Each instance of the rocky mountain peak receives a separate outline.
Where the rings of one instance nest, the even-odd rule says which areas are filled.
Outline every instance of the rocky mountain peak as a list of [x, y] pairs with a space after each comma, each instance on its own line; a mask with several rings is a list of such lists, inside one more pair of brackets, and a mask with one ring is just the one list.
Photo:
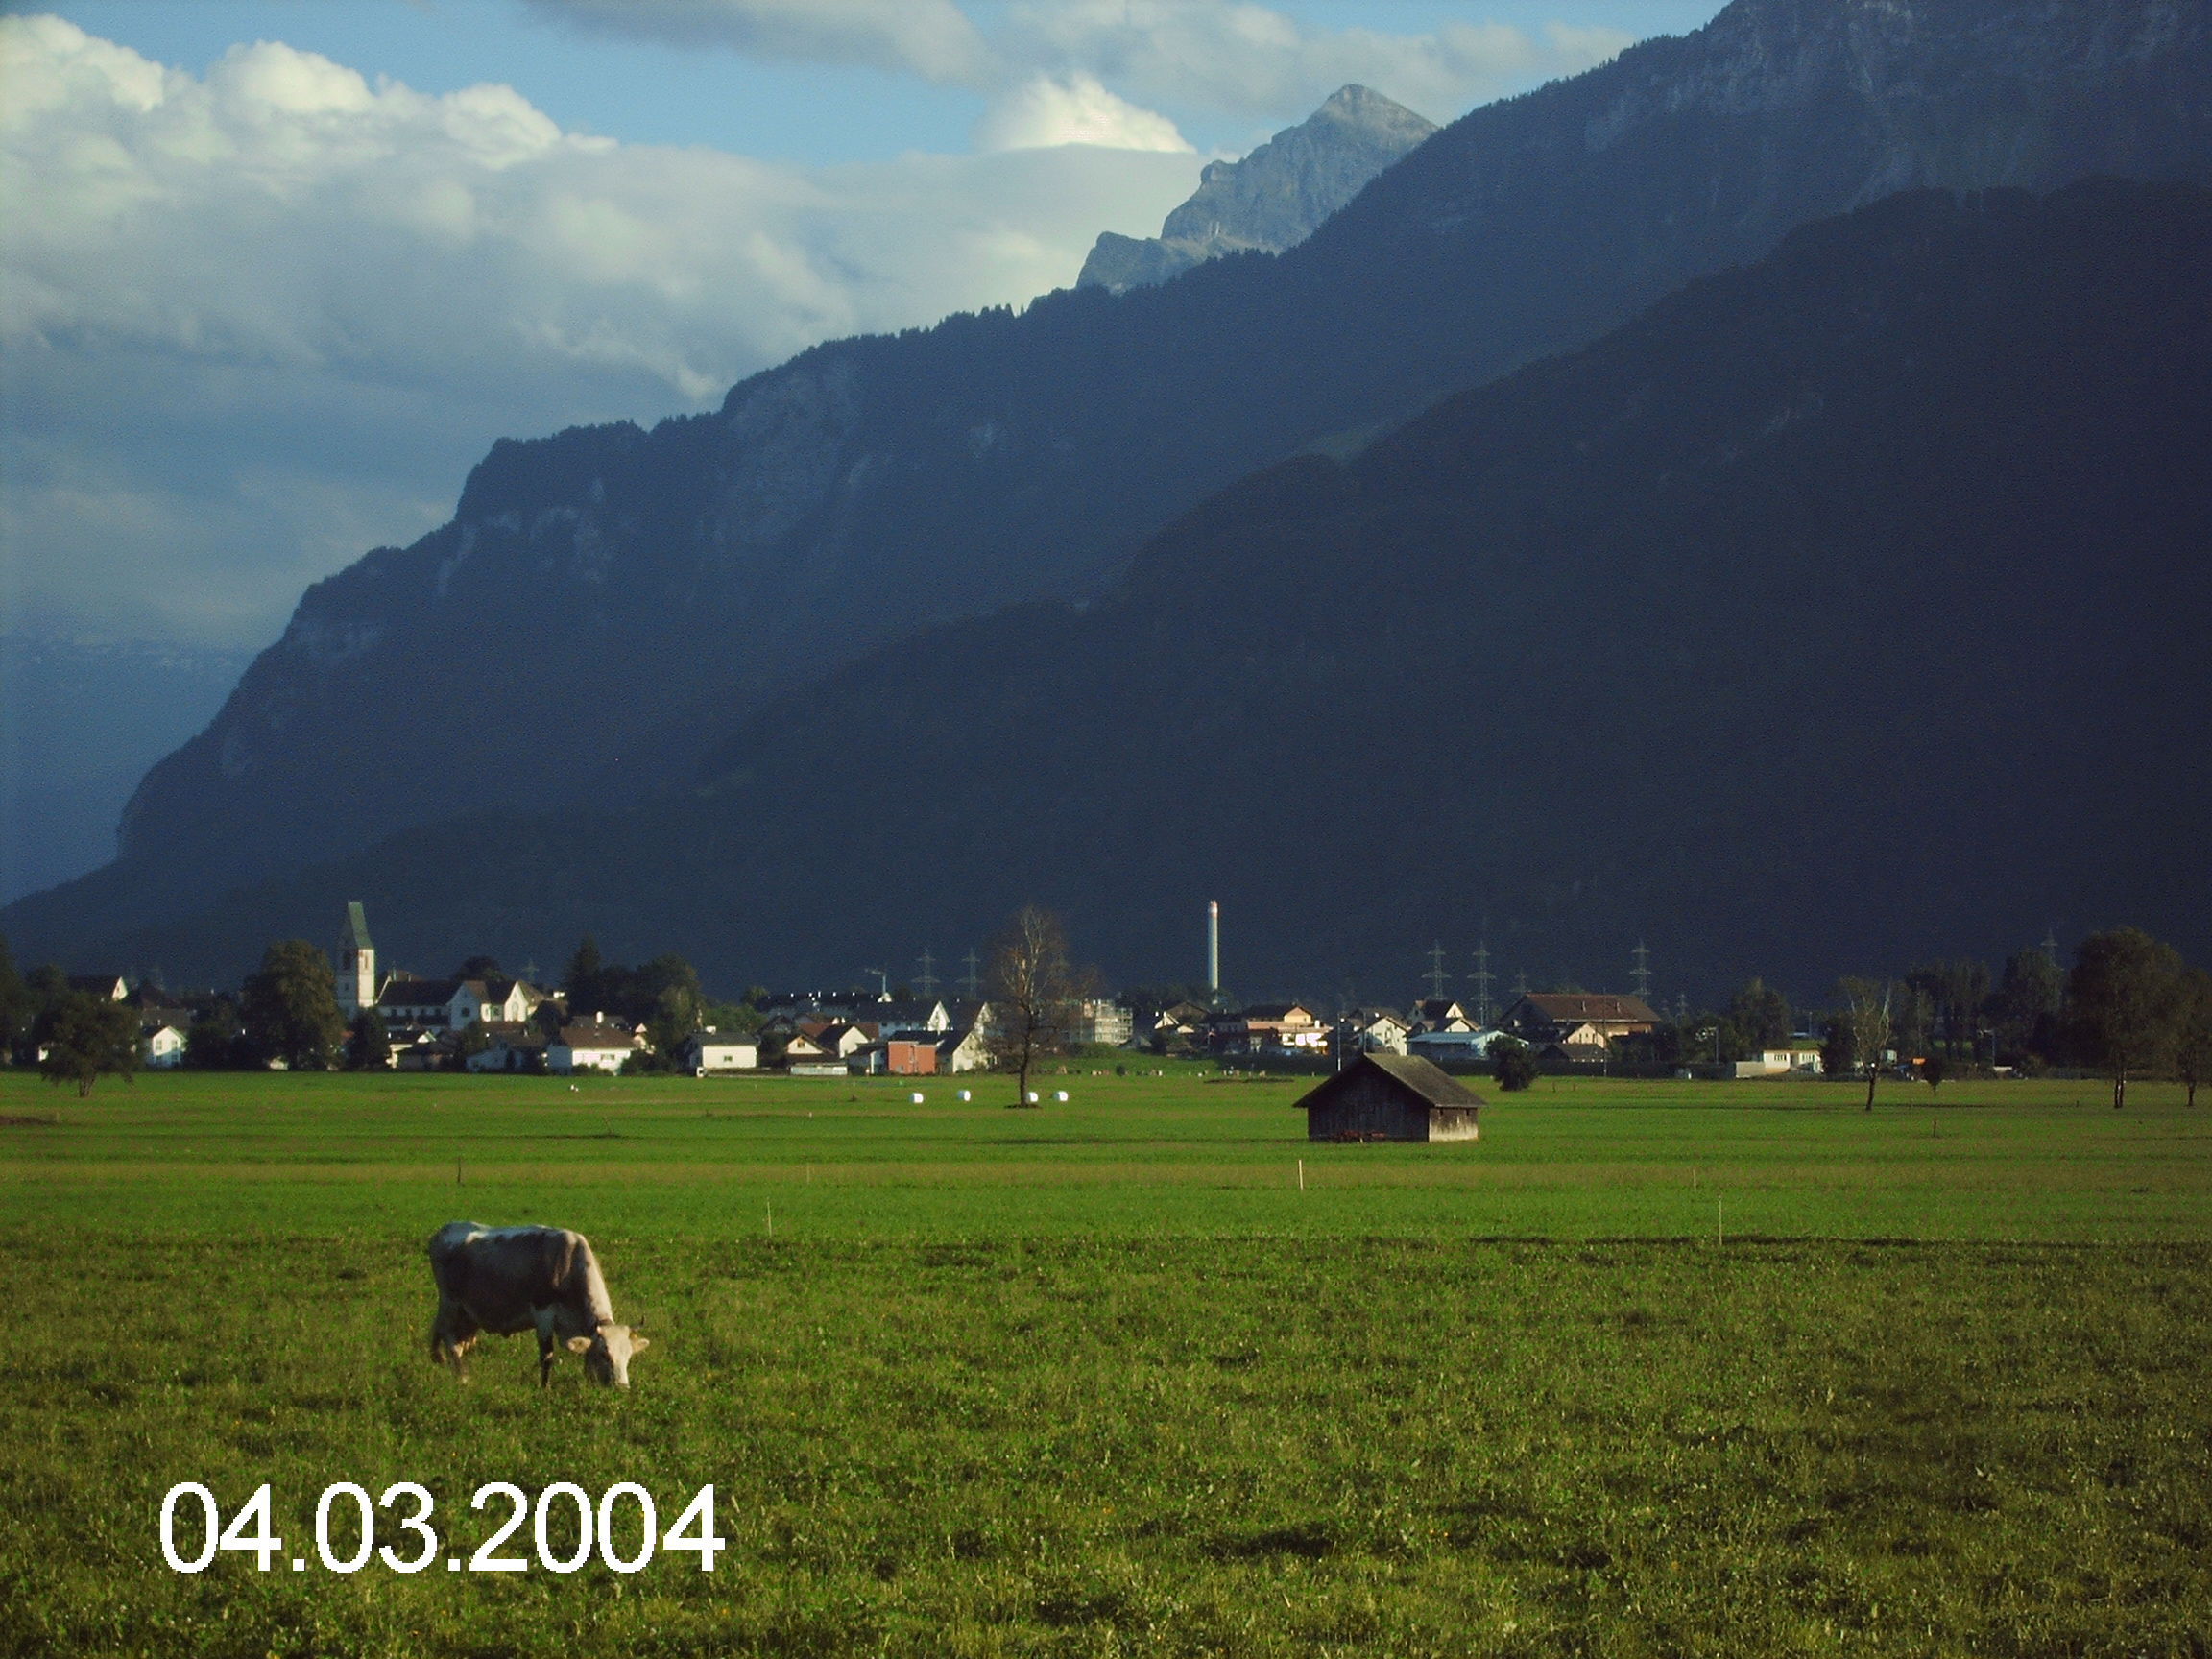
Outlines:
[[1078, 287], [1101, 286], [1116, 292], [1166, 280], [1184, 270], [1227, 253], [1247, 251], [1279, 252], [1299, 243], [1382, 172], [1437, 131], [1429, 120], [1371, 88], [1350, 84], [1334, 94], [1307, 121], [1280, 132], [1239, 160], [1208, 163], [1196, 193], [1166, 218], [1160, 237], [1141, 240], [1109, 232], [1100, 234], [1078, 277]]

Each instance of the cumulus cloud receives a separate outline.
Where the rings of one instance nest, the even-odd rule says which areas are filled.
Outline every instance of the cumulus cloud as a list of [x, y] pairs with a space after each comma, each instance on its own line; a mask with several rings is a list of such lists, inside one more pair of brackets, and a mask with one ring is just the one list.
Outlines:
[[986, 28], [950, 0], [525, 0], [536, 13], [576, 26], [633, 37], [725, 48], [762, 58], [866, 64], [975, 87], [1018, 108], [1040, 87], [1058, 88], [1063, 97], [1086, 81], [1134, 105], [1245, 117], [1273, 126], [1301, 118], [1339, 85], [1358, 81], [1442, 120], [1501, 93], [1603, 62], [1634, 38], [1619, 29], [1554, 22], [1534, 33], [1496, 21], [1451, 22], [1425, 32], [1392, 33], [1369, 27], [1318, 29], [1255, 0], [1018, 0], [978, 12]]
[[988, 78], [993, 54], [954, 0], [524, 0], [541, 17], [594, 32], [688, 46], [720, 46], [762, 59], [862, 65], [916, 73], [935, 82], [972, 83]]
[[[99, 629], [252, 643], [273, 636], [301, 588], [379, 541], [407, 541], [446, 516], [465, 471], [495, 437], [624, 417], [645, 420], [710, 403], [733, 381], [822, 338], [928, 323], [951, 310], [1022, 301], [1070, 280], [1101, 228], [1147, 234], [1196, 181], [1189, 154], [1050, 141], [1046, 102], [1036, 105], [1025, 148], [826, 168], [773, 165], [711, 150], [632, 146], [568, 132], [504, 85], [428, 96], [276, 43], [236, 47], [202, 77], [165, 67], [50, 16], [0, 20], [0, 548], [6, 610]], [[1065, 134], [1091, 119], [1142, 133], [1142, 112], [1073, 97], [1060, 114]]]
[[1633, 37], [1609, 29], [1552, 26], [1537, 36], [1504, 23], [1455, 22], [1422, 34], [1392, 34], [1369, 28], [1309, 29], [1284, 12], [1241, 0], [1020, 0], [1008, 12], [999, 51], [1047, 68], [1081, 67], [1142, 103], [1218, 110], [1275, 122], [1301, 116], [1343, 84], [1361, 82], [1441, 121], [1515, 86], [1590, 67], [1627, 46]]
[[1037, 76], [999, 100], [977, 126], [976, 143], [984, 151], [1001, 151], [1080, 144], [1150, 152], [1190, 152], [1191, 148], [1168, 118], [1120, 99], [1087, 73], [1078, 70], [1065, 77]]

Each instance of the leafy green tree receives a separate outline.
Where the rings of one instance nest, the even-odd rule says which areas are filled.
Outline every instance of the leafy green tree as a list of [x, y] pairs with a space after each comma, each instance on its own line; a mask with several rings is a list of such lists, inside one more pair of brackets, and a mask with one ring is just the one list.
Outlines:
[[327, 1070], [333, 1064], [347, 1032], [336, 1003], [332, 970], [325, 952], [307, 941], [295, 939], [274, 943], [267, 948], [260, 970], [248, 977], [243, 988], [242, 1012], [247, 1043], [263, 1059], [282, 1059], [292, 1070]]
[[1840, 1017], [1846, 1023], [1850, 1039], [1850, 1051], [1856, 1063], [1864, 1069], [1867, 1090], [1863, 1110], [1872, 1111], [1878, 1080], [1892, 1035], [1892, 1001], [1895, 990], [1892, 984], [1847, 976], [1838, 984], [1844, 1007]]
[[2000, 1051], [2015, 1058], [2033, 1055], [2048, 1059], [2056, 1049], [2064, 992], [2064, 975], [2051, 957], [2038, 948], [2021, 951], [2008, 958], [1997, 989], [1990, 998], [1990, 1011], [1996, 1025]]
[[457, 1070], [466, 1070], [469, 1059], [491, 1048], [493, 1040], [480, 1015], [470, 1021], [456, 1037], [453, 1050], [452, 1069]]
[[1952, 1056], [1972, 1061], [1977, 1057], [1982, 1022], [1990, 995], [1990, 974], [1986, 964], [1975, 958], [1960, 958], [1945, 963], [1938, 1000], [1947, 1048]]
[[1747, 1053], [1786, 1045], [1791, 1033], [1792, 1012], [1788, 998], [1777, 989], [1766, 986], [1761, 978], [1753, 977], [1734, 996], [1727, 1015]]
[[184, 1065], [195, 1070], [222, 1070], [239, 1064], [242, 1027], [235, 1005], [227, 998], [218, 998], [204, 1009], [194, 1021], [186, 1035]]
[[1933, 1048], [1936, 1019], [1935, 997], [1929, 990], [1907, 981], [1891, 987], [1891, 1043], [1903, 1062], [1924, 1059]]
[[1539, 1070], [1534, 1052], [1528, 1045], [1517, 1039], [1501, 1037], [1492, 1042], [1489, 1051], [1494, 1078], [1503, 1092], [1519, 1092], [1530, 1089], [1537, 1080]]
[[392, 1065], [388, 1030], [379, 1013], [372, 1007], [361, 1009], [351, 1023], [346, 1047], [345, 1066], [349, 1071], [385, 1070]]
[[27, 1037], [36, 1007], [35, 996], [17, 969], [4, 934], [0, 934], [0, 1065], [12, 1058], [20, 1043]]
[[1926, 1056], [1920, 1069], [1921, 1077], [1931, 1088], [1932, 1096], [1936, 1094], [1948, 1074], [1948, 1061], [1944, 1055], [1938, 1053]]
[[2080, 944], [2068, 983], [2068, 1021], [2072, 1038], [2084, 1058], [2113, 1081], [2113, 1108], [2123, 1109], [2129, 1071], [2156, 1069], [2175, 1042], [2182, 969], [2180, 959], [2171, 948], [2131, 926], [2091, 935]]
[[588, 934], [581, 940], [565, 972], [561, 984], [570, 1007], [580, 1013], [589, 1013], [600, 1006], [601, 984], [605, 969], [605, 963], [593, 937]]
[[53, 1010], [43, 1041], [44, 1052], [39, 1062], [40, 1073], [51, 1083], [73, 1082], [80, 1099], [90, 1095], [99, 1075], [120, 1075], [129, 1080], [138, 1066], [138, 1033], [136, 1017], [128, 1005], [86, 993], [70, 993]]
[[1847, 1013], [1835, 1013], [1828, 1016], [1823, 1025], [1823, 1038], [1820, 1047], [1822, 1074], [1832, 1078], [1847, 1076], [1856, 1069], [1857, 1059], [1851, 1022]]
[[496, 958], [487, 955], [472, 955], [465, 960], [456, 971], [454, 977], [461, 980], [496, 978], [504, 976], [502, 967]]
[[2174, 1049], [2175, 1068], [2187, 1092], [2187, 1104], [2193, 1109], [2198, 1087], [2212, 1071], [2212, 974], [2194, 968], [2184, 971], [2176, 989]]

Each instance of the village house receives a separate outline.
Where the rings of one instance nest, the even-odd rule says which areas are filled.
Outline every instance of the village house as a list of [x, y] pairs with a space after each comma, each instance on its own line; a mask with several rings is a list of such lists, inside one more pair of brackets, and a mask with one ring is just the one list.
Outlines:
[[1363, 1051], [1407, 1052], [1407, 1045], [1411, 1028], [1406, 1019], [1387, 1009], [1357, 1010], [1346, 1016], [1339, 1028], [1346, 1046]]
[[548, 1070], [565, 1074], [587, 1069], [616, 1072], [625, 1061], [644, 1047], [644, 1040], [637, 1032], [618, 1024], [597, 1023], [577, 1023], [563, 1027], [547, 1047]]
[[677, 1062], [681, 1068], [697, 1075], [753, 1070], [758, 1067], [758, 1046], [752, 1041], [735, 1035], [724, 1036], [710, 1026], [685, 1037], [678, 1050]]
[[1825, 1067], [1818, 1045], [1809, 1043], [1765, 1049], [1755, 1058], [1733, 1062], [1731, 1075], [1738, 1078], [1801, 1074], [1820, 1074]]
[[1478, 1139], [1480, 1097], [1425, 1059], [1375, 1052], [1363, 1054], [1296, 1102], [1308, 1113], [1310, 1141], [1382, 1141], [1421, 1142]]
[[1312, 1011], [1297, 1003], [1255, 1003], [1235, 1014], [1215, 1014], [1209, 1025], [1210, 1043], [1218, 1052], [1251, 1054], [1266, 1050], [1317, 1053], [1328, 1047], [1329, 1028]]
[[1075, 1004], [1068, 1024], [1068, 1039], [1070, 1045], [1122, 1046], [1129, 1043], [1133, 1029], [1133, 1019], [1129, 1010], [1117, 1002], [1101, 999], [1082, 999]]
[[1476, 1029], [1477, 1022], [1457, 1001], [1447, 998], [1427, 998], [1416, 1002], [1411, 1013], [1409, 1032], [1470, 1031]]
[[875, 1025], [886, 1036], [927, 1033], [932, 1039], [951, 1029], [953, 1022], [951, 1011], [944, 1001], [933, 999], [911, 999], [879, 1002], [858, 1011], [858, 1017]]
[[888, 1038], [860, 1049], [854, 1057], [853, 1065], [865, 1074], [916, 1075], [934, 1075], [938, 1070], [938, 1042], [925, 1031], [907, 1037]]
[[1658, 1016], [1640, 998], [1630, 996], [1575, 993], [1530, 993], [1509, 1007], [1500, 1024], [1504, 1031], [1542, 1051], [1599, 1057], [1618, 1037], [1649, 1032], [1658, 1022]]
[[549, 1070], [550, 1040], [536, 1023], [529, 1022], [488, 1022], [483, 1030], [489, 1045], [476, 1052], [468, 1055], [464, 1063], [467, 1070], [482, 1072], [537, 1072]]
[[1495, 1029], [1479, 1030], [1467, 1028], [1417, 1032], [1407, 1038], [1405, 1051], [1440, 1065], [1450, 1061], [1469, 1065], [1480, 1063], [1487, 1058], [1492, 1045], [1503, 1033]]
[[1190, 1046], [1199, 1040], [1207, 1025], [1210, 1010], [1192, 1001], [1181, 1000], [1160, 1011], [1154, 1018], [1147, 1035], [1147, 1041], [1155, 1052], [1162, 1053]]
[[142, 1026], [139, 1044], [140, 1062], [151, 1070], [176, 1068], [183, 1062], [187, 1044], [187, 1025], [161, 1020]]
[[481, 1019], [487, 1025], [526, 1022], [550, 994], [522, 981], [509, 978], [431, 980], [393, 975], [376, 999], [376, 1010], [387, 1026], [405, 1025], [457, 1031]]

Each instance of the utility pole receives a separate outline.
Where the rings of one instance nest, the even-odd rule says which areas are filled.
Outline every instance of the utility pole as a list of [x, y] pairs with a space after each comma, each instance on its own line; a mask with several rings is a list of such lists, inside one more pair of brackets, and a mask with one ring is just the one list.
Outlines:
[[1686, 1022], [1689, 1010], [1686, 994], [1678, 992], [1675, 1006], [1674, 1022], [1678, 1027]]
[[921, 972], [916, 980], [924, 999], [933, 1001], [935, 989], [939, 981], [933, 971], [934, 957], [926, 946], [919, 960]]
[[1489, 970], [1489, 954], [1485, 938], [1479, 946], [1476, 955], [1477, 971], [1468, 976], [1476, 988], [1477, 1022], [1479, 1028], [1488, 1029], [1490, 1022], [1491, 998], [1490, 990], [1493, 976]]
[[1510, 993], [1517, 1000], [1528, 996], [1528, 988], [1525, 969], [1517, 970], [1514, 985], [1510, 989]]
[[1641, 939], [1632, 953], [1634, 961], [1632, 980], [1636, 997], [1648, 1004], [1650, 993], [1650, 974], [1648, 964], [1648, 950]]
[[1442, 965], [1444, 952], [1440, 942], [1433, 944], [1429, 954], [1431, 966], [1425, 977], [1430, 981], [1432, 999], [1441, 1000], [1443, 997], [1443, 988], [1447, 975]]
[[970, 1000], [975, 999], [979, 994], [979, 983], [977, 973], [979, 958], [972, 947], [964, 957], [967, 973], [963, 982]]

